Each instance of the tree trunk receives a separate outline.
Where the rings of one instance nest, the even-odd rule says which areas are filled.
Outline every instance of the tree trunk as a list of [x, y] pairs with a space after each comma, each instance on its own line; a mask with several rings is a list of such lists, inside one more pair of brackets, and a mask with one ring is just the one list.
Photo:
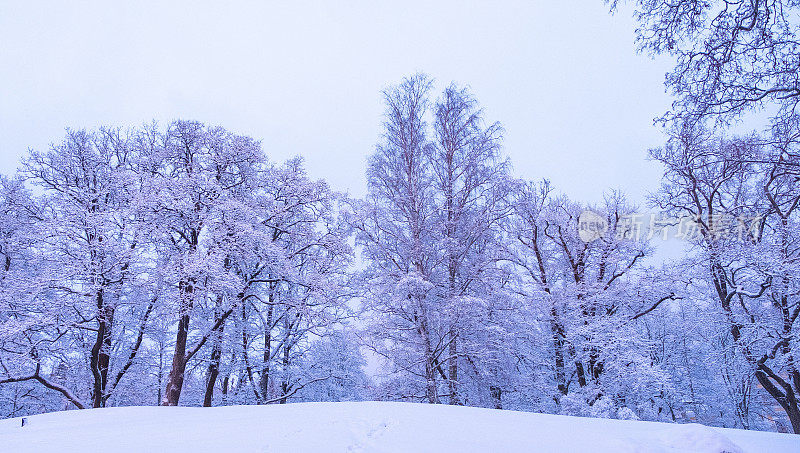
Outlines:
[[269, 303], [270, 303], [267, 311], [266, 324], [264, 328], [264, 341], [263, 362], [260, 379], [261, 395], [263, 401], [268, 400], [269, 379], [271, 371], [270, 365], [271, 359], [271, 344], [272, 322], [274, 310], [275, 292], [276, 283], [270, 283]]
[[179, 321], [174, 354], [172, 363], [172, 367], [168, 377], [167, 385], [162, 405], [167, 406], [177, 406], [179, 401], [180, 396], [185, 375], [186, 363], [186, 348], [190, 315], [186, 313], [181, 316]]
[[424, 312], [422, 315], [422, 319], [419, 323], [419, 332], [423, 341], [425, 350], [424, 352], [426, 387], [426, 398], [430, 404], [439, 404], [436, 374], [436, 361], [427, 328], [427, 324], [424, 319]]
[[[449, 345], [448, 374], [449, 405], [460, 405], [458, 382], [457, 328], [454, 326], [450, 328], [449, 336], [451, 341]], [[449, 240], [456, 242], [454, 220], [455, 220], [454, 205], [454, 182], [453, 152], [448, 152], [446, 161], [447, 165], [448, 179], [445, 191], [447, 218], [446, 233]], [[449, 292], [448, 296], [452, 305], [456, 293], [456, 279], [458, 271], [458, 262], [452, 250], [449, 250], [448, 265]]]
[[226, 374], [222, 381], [222, 404], [226, 406], [228, 399], [228, 395], [230, 378], [230, 374]]
[[494, 409], [502, 409], [502, 389], [498, 386], [490, 386], [490, 392], [492, 399], [494, 403]]
[[109, 367], [110, 363], [111, 339], [113, 323], [113, 308], [107, 305], [104, 298], [104, 291], [102, 287], [96, 292], [97, 322], [97, 331], [96, 340], [91, 351], [90, 365], [93, 376], [92, 402], [94, 408], [104, 407], [107, 399], [105, 395], [107, 388]]
[[[777, 401], [784, 410], [795, 434], [800, 434], [800, 407], [797, 394], [790, 384], [773, 372], [770, 368], [763, 364], [760, 364], [759, 370], [756, 371], [756, 377], [765, 390]], [[773, 380], [778, 383], [776, 385]]]
[[[211, 407], [213, 402], [213, 396], [215, 384], [219, 373], [219, 369], [222, 352], [222, 340], [224, 332], [224, 324], [223, 322], [214, 333], [214, 338], [211, 355], [207, 371], [206, 388], [204, 398], [204, 407]], [[222, 297], [218, 296], [216, 303], [215, 318], [215, 325], [222, 314], [221, 307], [222, 301]]]
[[448, 360], [449, 367], [448, 368], [448, 383], [450, 395], [449, 396], [449, 405], [460, 405], [462, 404], [459, 397], [458, 381], [457, 338], [455, 332], [451, 332], [452, 338], [449, 348], [449, 352], [450, 356]]
[[211, 407], [213, 402], [213, 396], [215, 384], [219, 373], [219, 364], [221, 353], [221, 347], [217, 347], [219, 342], [215, 338], [215, 342], [207, 372], [206, 387], [203, 406], [206, 407]]
[[[557, 386], [560, 395], [566, 395], [567, 391], [564, 362], [564, 337], [563, 328], [561, 325], [555, 305], [551, 305], [551, 331], [554, 347], [555, 371]], [[556, 397], [558, 403], [560, 398]]]
[[437, 385], [435, 375], [435, 365], [433, 362], [431, 355], [426, 354], [425, 368], [426, 386], [426, 398], [430, 404], [439, 404], [437, 393]]
[[[576, 371], [577, 376], [580, 387], [585, 387], [587, 383], [583, 364], [581, 361], [576, 359], [574, 363], [575, 363]], [[571, 355], [575, 355], [574, 348], [570, 348]]]
[[[286, 404], [287, 400], [287, 394], [289, 393], [290, 387], [289, 381], [290, 377], [289, 373], [290, 357], [290, 349], [288, 344], [283, 347], [283, 357], [282, 362], [284, 374], [283, 380], [281, 386], [282, 396], [280, 400], [280, 404]], [[286, 342], [288, 343], [288, 338]]]

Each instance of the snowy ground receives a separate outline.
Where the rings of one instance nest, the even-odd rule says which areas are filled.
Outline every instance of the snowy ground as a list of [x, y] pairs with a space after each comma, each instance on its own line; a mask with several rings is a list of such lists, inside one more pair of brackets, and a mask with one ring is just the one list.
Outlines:
[[522, 452], [707, 452], [800, 453], [800, 436], [793, 435], [711, 428], [700, 425], [684, 425], [582, 418], [460, 407], [378, 402], [359, 403], [307, 403], [283, 405], [204, 408], [133, 407], [61, 412], [28, 417], [26, 426], [22, 427], [20, 418], [0, 420], [0, 451], [17, 453], [70, 452], [184, 452], [189, 453], [216, 452], [389, 452], [428, 451], [442, 453], [453, 451]]

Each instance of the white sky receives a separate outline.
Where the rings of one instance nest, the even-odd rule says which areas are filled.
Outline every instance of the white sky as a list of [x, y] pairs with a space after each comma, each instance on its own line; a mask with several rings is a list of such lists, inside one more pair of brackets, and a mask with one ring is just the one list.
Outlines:
[[196, 119], [258, 138], [273, 161], [300, 154], [305, 157], [311, 176], [328, 179], [334, 189], [361, 196], [365, 191], [365, 162], [379, 137], [382, 110], [380, 90], [419, 70], [437, 78], [439, 88], [452, 80], [470, 85], [490, 120], [502, 122], [506, 130], [505, 148], [519, 176], [530, 179], [551, 178], [557, 189], [579, 199], [599, 202], [603, 190], [616, 187], [629, 193], [633, 201], [641, 202], [645, 193], [658, 187], [660, 166], [645, 160], [647, 148], [660, 145], [664, 138], [651, 121], [670, 106], [662, 81], [670, 63], [634, 53], [634, 25], [627, 10], [610, 17], [602, 0], [575, 0], [515, 2], [341, 2], [335, 3], [131, 2], [30, 2], [0, 0], [0, 171], [11, 172], [28, 147], [41, 149], [63, 137], [65, 128], [94, 128], [101, 125], [135, 126], [151, 120]]

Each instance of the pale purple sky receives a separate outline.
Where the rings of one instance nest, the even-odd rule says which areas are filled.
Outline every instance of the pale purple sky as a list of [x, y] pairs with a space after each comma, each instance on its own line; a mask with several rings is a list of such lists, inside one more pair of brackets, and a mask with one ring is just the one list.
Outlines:
[[580, 199], [599, 202], [603, 190], [616, 187], [629, 193], [633, 201], [641, 202], [645, 193], [658, 187], [659, 165], [645, 160], [647, 149], [663, 142], [663, 136], [651, 121], [670, 106], [662, 81], [670, 63], [634, 53], [634, 25], [628, 9], [610, 17], [602, 0], [494, 2], [343, 2], [339, 3], [185, 2], [34, 2], [0, 1], [0, 171], [11, 172], [28, 147], [41, 149], [63, 137], [65, 128], [94, 128], [101, 125], [134, 126], [152, 120], [195, 119], [259, 138], [271, 159], [279, 161], [298, 154], [305, 157], [311, 176], [328, 179], [333, 188], [361, 196], [365, 191], [364, 165], [381, 133], [381, 89], [421, 70], [436, 78], [439, 88], [452, 80], [470, 85], [490, 120], [502, 122], [506, 130], [505, 150], [513, 161], [516, 175], [530, 179], [550, 178], [558, 190]]

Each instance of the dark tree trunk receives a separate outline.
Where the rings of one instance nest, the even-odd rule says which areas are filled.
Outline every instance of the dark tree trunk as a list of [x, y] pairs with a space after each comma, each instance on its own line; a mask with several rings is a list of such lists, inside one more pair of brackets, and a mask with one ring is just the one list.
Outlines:
[[190, 318], [189, 314], [186, 313], [180, 316], [176, 338], [175, 351], [173, 356], [172, 367], [170, 371], [162, 405], [167, 406], [177, 406], [179, 401], [180, 396], [185, 375], [186, 363], [186, 348], [188, 333], [188, 329]]
[[287, 400], [287, 395], [290, 390], [290, 385], [289, 381], [290, 377], [289, 373], [290, 357], [290, 348], [288, 346], [284, 346], [282, 363], [284, 371], [284, 376], [283, 380], [281, 384], [282, 396], [280, 400], [280, 404], [286, 404]]
[[227, 404], [228, 392], [229, 390], [230, 374], [228, 374], [223, 378], [222, 383], [222, 389], [221, 387], [223, 405]]
[[[204, 407], [211, 407], [213, 402], [213, 397], [214, 389], [219, 372], [220, 361], [222, 353], [222, 340], [224, 332], [224, 323], [222, 323], [217, 330], [213, 333], [214, 337], [213, 346], [207, 371], [206, 388], [204, 398]], [[222, 301], [222, 297], [218, 296], [216, 304], [215, 317], [215, 324], [218, 323], [222, 313], [221, 307]]]
[[113, 323], [113, 308], [105, 303], [103, 287], [97, 291], [96, 297], [97, 317], [97, 333], [95, 342], [91, 351], [90, 365], [93, 376], [92, 402], [94, 408], [104, 407], [107, 399], [105, 394], [107, 389], [109, 367], [110, 363], [111, 339]]
[[553, 319], [551, 321], [551, 330], [554, 346], [555, 368], [556, 379], [558, 390], [561, 395], [566, 395], [567, 391], [564, 362], [564, 336], [563, 327], [561, 326], [555, 306], [551, 306], [551, 315]]
[[271, 282], [269, 286], [270, 289], [268, 297], [269, 303], [264, 329], [264, 342], [263, 361], [259, 385], [261, 389], [261, 396], [263, 401], [269, 400], [269, 381], [271, 370], [270, 364], [272, 359], [271, 352], [272, 326], [277, 286], [277, 282]]
[[584, 368], [583, 363], [576, 359], [575, 363], [577, 376], [578, 378], [578, 382], [581, 387], [585, 387], [587, 382], [586, 380]]
[[[759, 368], [756, 372], [756, 377], [765, 390], [775, 399], [784, 410], [795, 434], [800, 434], [800, 401], [798, 401], [798, 392], [800, 388], [793, 388], [791, 383], [787, 381], [777, 374], [767, 366], [760, 362]], [[800, 373], [795, 372], [792, 378], [795, 382], [796, 387], [800, 382]]]
[[494, 405], [494, 409], [502, 409], [502, 389], [498, 386], [490, 386], [490, 392]]
[[213, 396], [215, 384], [219, 373], [219, 361], [221, 353], [221, 350], [215, 347], [212, 352], [207, 372], [206, 387], [203, 405], [205, 407], [211, 407], [213, 402]]
[[[179, 320], [171, 369], [168, 378], [163, 400], [161, 404], [165, 406], [177, 406], [183, 386], [188, 358], [186, 352], [190, 320], [195, 294], [196, 278], [187, 277], [179, 282]], [[196, 252], [199, 241], [199, 229], [192, 228], [186, 236], [188, 244], [188, 254]]]
[[602, 373], [603, 369], [603, 363], [599, 359], [599, 354], [596, 348], [592, 348], [590, 354], [589, 362], [588, 366], [590, 375], [593, 380], [597, 381]]

